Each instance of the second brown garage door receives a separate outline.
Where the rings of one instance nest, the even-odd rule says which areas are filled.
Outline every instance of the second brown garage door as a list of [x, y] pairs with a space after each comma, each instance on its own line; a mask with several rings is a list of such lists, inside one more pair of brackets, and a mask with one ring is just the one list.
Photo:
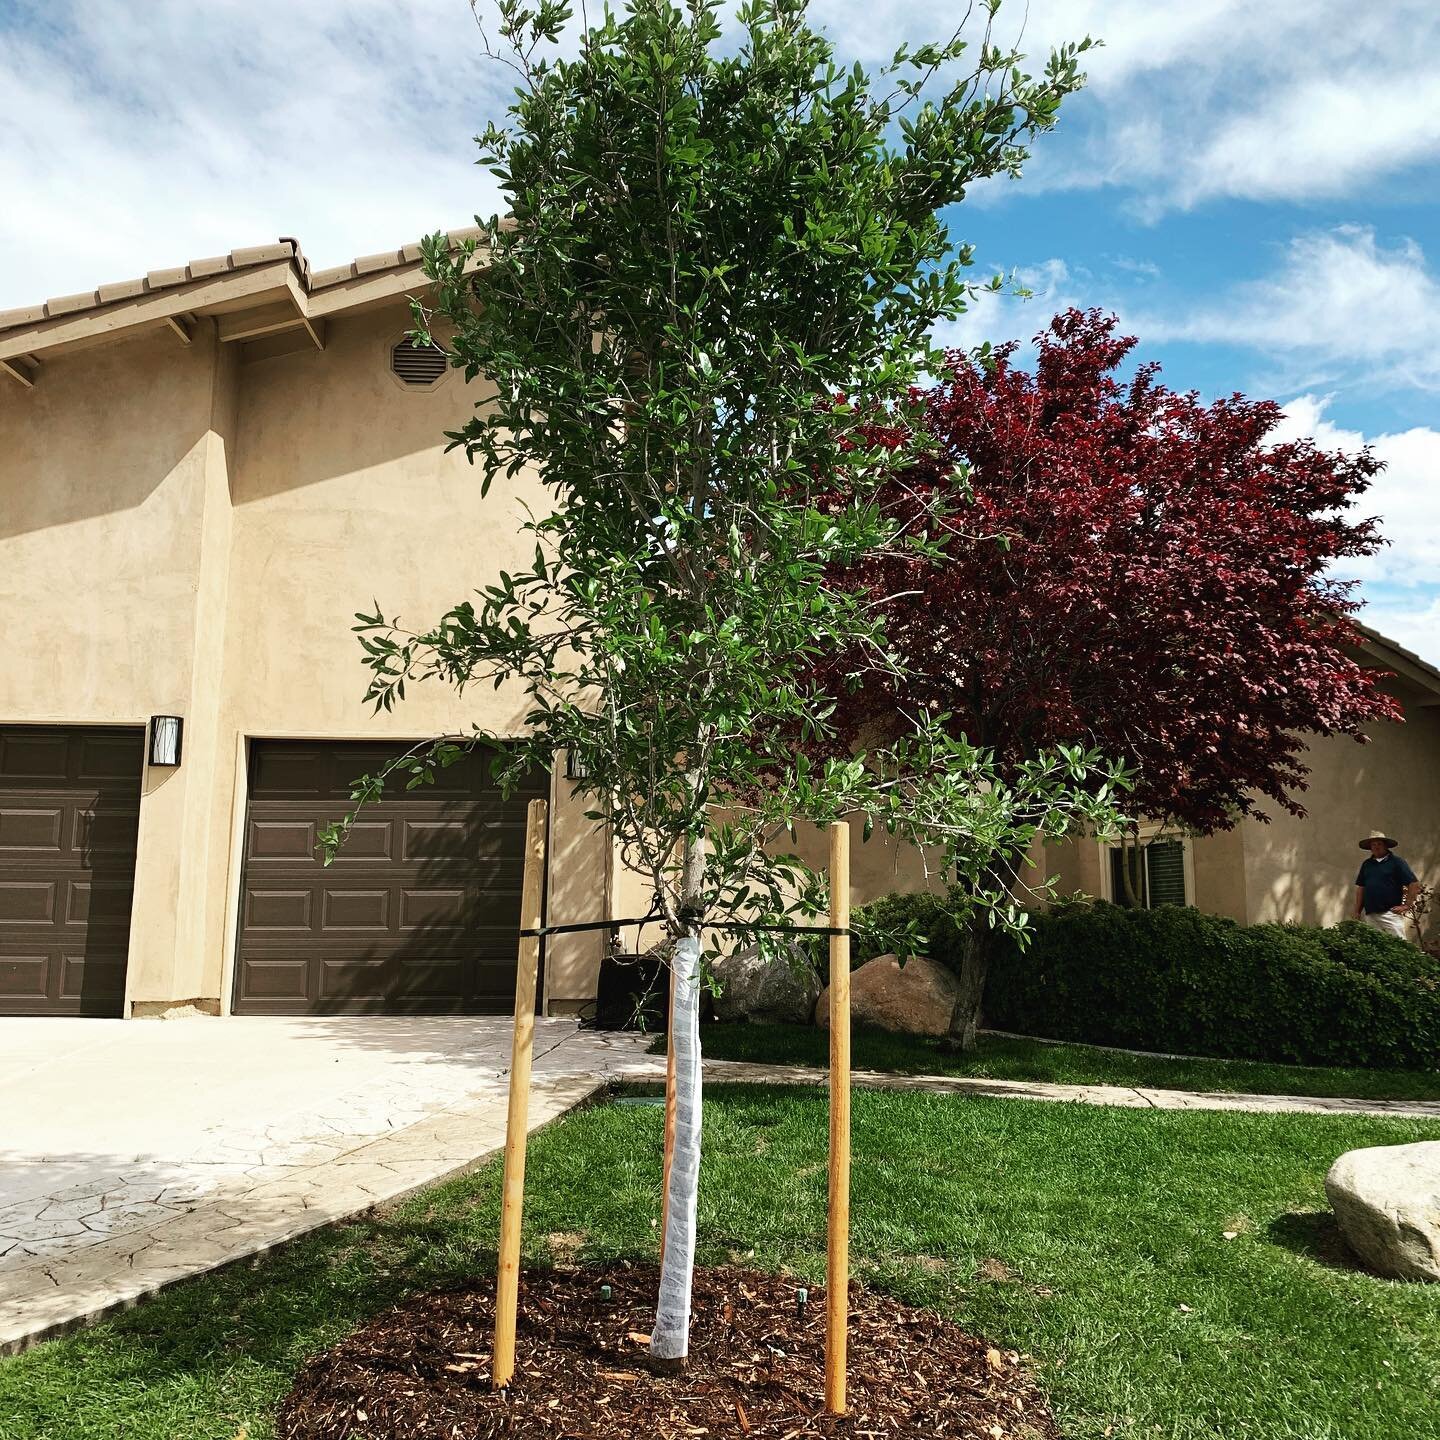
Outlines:
[[479, 749], [413, 792], [393, 787], [383, 800], [362, 810], [342, 851], [328, 868], [314, 851], [318, 830], [347, 813], [352, 782], [392, 759], [395, 749], [355, 743], [256, 742], [252, 748], [234, 1011], [245, 1014], [508, 1012], [513, 1002], [527, 801], [549, 793], [546, 775], [504, 800], [492, 778], [490, 758]]

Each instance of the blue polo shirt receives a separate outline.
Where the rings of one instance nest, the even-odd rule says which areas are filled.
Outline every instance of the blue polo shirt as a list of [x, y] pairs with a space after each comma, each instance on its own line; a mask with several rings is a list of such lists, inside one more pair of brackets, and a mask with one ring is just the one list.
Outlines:
[[1384, 913], [1403, 903], [1405, 886], [1415, 882], [1416, 877], [1406, 862], [1392, 851], [1384, 860], [1377, 860], [1373, 855], [1364, 861], [1357, 876], [1356, 885], [1364, 890], [1363, 907], [1367, 914]]

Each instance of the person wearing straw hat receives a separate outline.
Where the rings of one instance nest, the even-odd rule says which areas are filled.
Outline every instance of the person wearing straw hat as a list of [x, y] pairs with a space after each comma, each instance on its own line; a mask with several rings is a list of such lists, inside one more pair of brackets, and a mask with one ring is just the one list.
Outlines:
[[1354, 917], [1374, 928], [1391, 933], [1402, 939], [1409, 940], [1408, 927], [1412, 904], [1420, 888], [1417, 878], [1405, 860], [1393, 852], [1397, 841], [1376, 830], [1359, 842], [1360, 848], [1371, 853], [1363, 863], [1356, 878]]

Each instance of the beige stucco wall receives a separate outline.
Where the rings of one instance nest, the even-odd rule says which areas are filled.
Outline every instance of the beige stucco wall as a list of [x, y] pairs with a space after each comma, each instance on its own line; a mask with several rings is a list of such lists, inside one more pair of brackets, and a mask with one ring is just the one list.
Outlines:
[[1309, 750], [1310, 783], [1302, 799], [1310, 815], [1303, 820], [1271, 810], [1271, 824], [1249, 821], [1242, 827], [1247, 870], [1247, 917], [1251, 923], [1285, 920], [1334, 925], [1352, 913], [1355, 875], [1364, 856], [1357, 846], [1359, 837], [1383, 827], [1399, 841], [1399, 850], [1421, 879], [1433, 885], [1440, 881], [1440, 710], [1424, 705], [1425, 696], [1397, 685], [1396, 690], [1406, 708], [1406, 723], [1375, 726], [1369, 745], [1338, 738], [1317, 741]]
[[[208, 328], [186, 349], [167, 331], [137, 337], [131, 344], [85, 351], [46, 367], [45, 383], [25, 392], [9, 384], [0, 399], [0, 622], [10, 655], [0, 674], [0, 721], [141, 725], [152, 713], [190, 714], [195, 673], [195, 633], [202, 551], [216, 537], [207, 528], [207, 507], [217, 482], [216, 411], [224, 412], [220, 355]], [[143, 781], [129, 973], [132, 986], [158, 976], [174, 977], [186, 919], [180, 902], [187, 794], [202, 777], [188, 767], [147, 772]]]
[[[144, 776], [127, 986], [131, 1007], [147, 1013], [181, 998], [228, 1004], [238, 887], [247, 741], [258, 737], [415, 738], [477, 726], [502, 735], [522, 730], [522, 696], [480, 685], [463, 697], [441, 683], [413, 687], [392, 713], [375, 718], [361, 701], [366, 681], [351, 617], [375, 604], [419, 628], [534, 549], [519, 532], [519, 496], [537, 489], [534, 479], [498, 480], [482, 503], [479, 471], [443, 445], [480, 393], [453, 373], [431, 392], [403, 387], [389, 375], [387, 350], [409, 325], [404, 301], [330, 319], [324, 351], [309, 347], [258, 359], [217, 341], [214, 322], [201, 318], [188, 348], [168, 329], [129, 334], [98, 348], [47, 357], [41, 384], [0, 392], [0, 618], [11, 654], [0, 675], [0, 722], [142, 723], [155, 712], [185, 716], [183, 765]], [[552, 916], [598, 917], [605, 903], [608, 850], [560, 780], [552, 788]], [[548, 945], [546, 995], [557, 1006], [592, 995], [600, 938], [558, 937]]]
[[[482, 503], [479, 472], [442, 443], [482, 392], [453, 373], [433, 391], [408, 390], [389, 376], [386, 351], [409, 324], [403, 301], [332, 316], [324, 348], [221, 345], [212, 319], [199, 319], [187, 347], [167, 328], [125, 333], [97, 347], [47, 356], [36, 388], [0, 385], [0, 618], [8, 653], [0, 674], [0, 723], [142, 724], [155, 712], [186, 717], [184, 764], [144, 776], [128, 981], [130, 1003], [144, 1012], [184, 998], [228, 1004], [249, 741], [258, 737], [415, 738], [477, 725], [497, 734], [517, 734], [523, 723], [522, 696], [482, 685], [463, 698], [444, 685], [415, 686], [395, 712], [375, 718], [361, 700], [367, 676], [350, 626], [353, 613], [373, 606], [423, 627], [502, 567], [529, 559], [518, 502], [538, 489], [534, 477], [500, 480]], [[1408, 725], [1383, 727], [1368, 748], [1337, 739], [1314, 747], [1309, 821], [1286, 816], [1192, 842], [1196, 903], [1247, 921], [1290, 919], [1329, 924], [1347, 913], [1361, 832], [1387, 827], [1423, 878], [1440, 878], [1440, 713], [1410, 693]], [[620, 866], [561, 778], [553, 782], [549, 915], [558, 922], [643, 912], [645, 884]], [[934, 885], [915, 852], [854, 835], [852, 899]], [[549, 941], [545, 993], [553, 1009], [571, 1009], [592, 995], [603, 942], [598, 934]], [[1101, 893], [1101, 853], [1094, 841], [1048, 847], [1043, 868], [1062, 892]], [[807, 829], [797, 843], [811, 864], [825, 864], [824, 833]]]
[[[1312, 774], [1301, 798], [1308, 815], [1299, 819], [1265, 802], [1269, 823], [1250, 818], [1229, 831], [1190, 840], [1195, 905], [1244, 923], [1337, 924], [1351, 913], [1354, 877], [1363, 857], [1357, 838], [1380, 826], [1401, 841], [1400, 850], [1419, 876], [1433, 885], [1440, 881], [1440, 709], [1426, 702], [1435, 698], [1397, 681], [1393, 687], [1407, 708], [1406, 723], [1375, 726], [1369, 745], [1342, 738], [1319, 739], [1305, 755]], [[1061, 893], [1103, 894], [1101, 847], [1092, 840], [1072, 840], [1050, 847], [1050, 863]]]
[[1093, 839], [1075, 838], [1046, 845], [1047, 868], [1054, 881], [1056, 895], [1064, 896], [1079, 894], [1097, 896], [1101, 894], [1101, 847]]
[[1240, 826], [1229, 831], [1193, 838], [1191, 848], [1196, 907], [1244, 923], [1249, 919], [1244, 833]]

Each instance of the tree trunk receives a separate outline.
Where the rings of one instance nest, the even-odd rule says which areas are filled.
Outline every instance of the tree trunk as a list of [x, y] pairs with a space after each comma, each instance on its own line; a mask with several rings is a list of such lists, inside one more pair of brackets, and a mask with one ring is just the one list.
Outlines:
[[992, 933], [988, 927], [971, 920], [961, 958], [959, 981], [960, 989], [952, 1015], [946, 1045], [953, 1050], [970, 1051], [975, 1047], [990, 957]]
[[1121, 859], [1122, 889], [1129, 907], [1138, 909], [1143, 907], [1135, 886], [1139, 864], [1140, 849], [1138, 839], [1135, 835], [1122, 833], [1119, 844]]
[[[698, 922], [678, 938], [673, 957], [675, 991], [671, 1040], [676, 1068], [676, 1108], [675, 1135], [667, 1195], [664, 1243], [658, 1301], [649, 1354], [656, 1369], [683, 1370], [688, 1356], [702, 1122], [699, 1008], [701, 942]], [[705, 860], [704, 839], [689, 841], [685, 861], [681, 914], [693, 916], [701, 894]]]

